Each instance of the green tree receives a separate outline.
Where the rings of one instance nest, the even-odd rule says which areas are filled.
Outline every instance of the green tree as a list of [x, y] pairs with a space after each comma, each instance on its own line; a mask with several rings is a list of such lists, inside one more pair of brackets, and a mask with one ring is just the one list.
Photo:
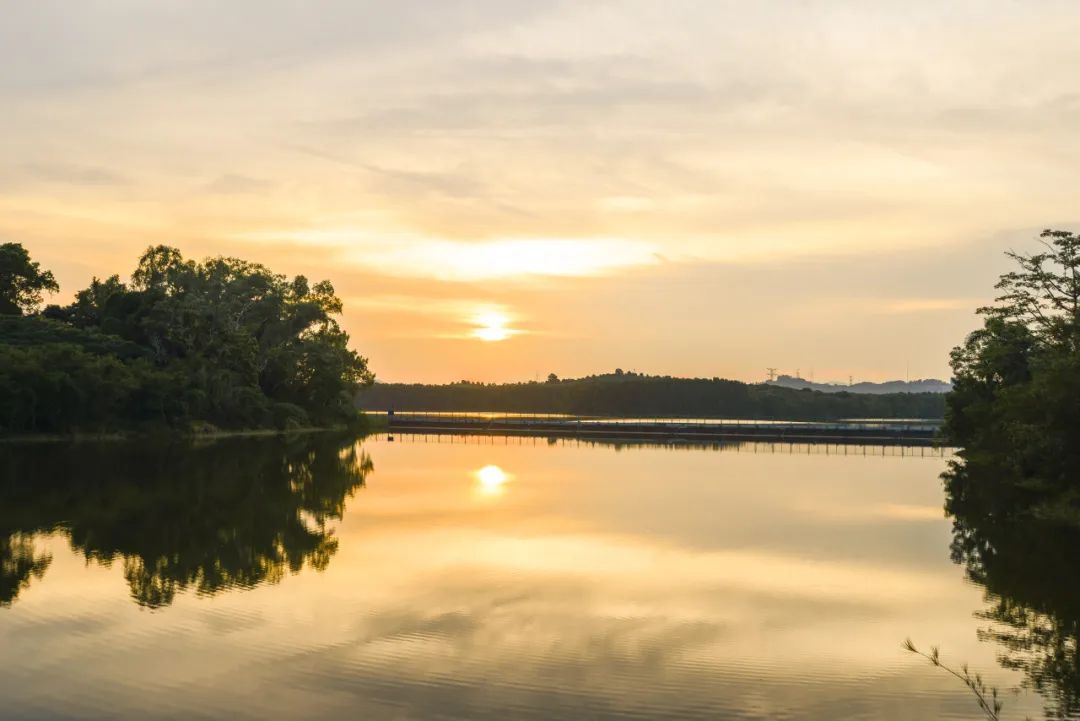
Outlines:
[[1039, 237], [1045, 251], [1028, 255], [1011, 252], [1006, 254], [1017, 262], [1020, 269], [1002, 275], [996, 287], [1003, 292], [996, 300], [997, 304], [979, 311], [991, 318], [1025, 326], [1045, 344], [1075, 352], [1080, 346], [1080, 236], [1067, 231], [1044, 230]]
[[39, 263], [32, 261], [28, 252], [20, 243], [5, 243], [0, 245], [0, 315], [21, 315], [35, 312], [42, 302], [44, 292], [57, 292], [59, 287], [52, 273], [47, 270], [41, 270]]
[[336, 321], [344, 308], [330, 281], [310, 283], [303, 275], [290, 279], [255, 263], [225, 256], [194, 262], [170, 246], [153, 246], [142, 255], [128, 285], [117, 274], [102, 280], [96, 278], [66, 307], [50, 306], [41, 316], [0, 318], [0, 432], [66, 431], [79, 428], [106, 429], [151, 423], [178, 426], [200, 421], [226, 427], [287, 427], [344, 422], [357, 416], [352, 402], [357, 389], [374, 381], [366, 360], [349, 347], [350, 338]]
[[530, 381], [525, 383], [485, 384], [464, 381], [443, 385], [381, 383], [362, 389], [357, 398], [360, 407], [369, 409], [434, 410], [557, 413], [592, 415], [714, 417], [757, 419], [821, 420], [850, 418], [942, 418], [944, 411], [945, 395], [936, 393], [854, 394], [799, 390], [764, 384], [751, 384], [716, 378], [675, 378], [626, 373], [574, 379], [564, 378], [552, 383]]
[[1047, 230], [1040, 235], [1046, 251], [1029, 255], [1009, 253], [1020, 268], [1001, 276], [997, 286], [1001, 293], [993, 306], [979, 309], [986, 322], [951, 353], [955, 388], [947, 400], [945, 431], [950, 440], [963, 448], [960, 456], [1002, 469], [1017, 487], [1020, 498], [1036, 514], [1071, 514], [1080, 501], [1080, 404], [1076, 403], [1080, 390], [1080, 236], [1065, 231]]

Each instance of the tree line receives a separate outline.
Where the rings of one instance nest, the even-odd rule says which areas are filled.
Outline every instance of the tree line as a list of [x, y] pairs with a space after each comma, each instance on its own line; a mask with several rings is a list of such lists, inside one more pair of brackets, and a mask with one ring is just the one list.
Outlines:
[[987, 623], [979, 638], [999, 644], [1001, 665], [1023, 672], [1026, 686], [1044, 695], [1046, 718], [1074, 718], [1080, 711], [1080, 585], [1076, 571], [1080, 560], [1080, 235], [1066, 231], [1048, 229], [1041, 234], [1042, 250], [1033, 254], [1009, 253], [1017, 267], [999, 278], [995, 303], [979, 310], [985, 322], [951, 353], [955, 389], [947, 398], [945, 433], [961, 449], [944, 475], [946, 510], [954, 522], [953, 560], [964, 565], [970, 579], [986, 588], [986, 608], [977, 615]]
[[336, 322], [343, 306], [329, 281], [311, 283], [303, 276], [288, 278], [258, 264], [223, 256], [198, 262], [184, 258], [178, 249], [162, 245], [146, 249], [127, 283], [117, 275], [102, 279], [95, 277], [70, 305], [41, 308], [44, 293], [60, 290], [52, 273], [39, 266], [20, 243], [0, 244], [0, 433], [106, 431], [153, 427], [288, 428], [345, 422], [356, 417], [352, 399], [357, 389], [374, 381], [366, 360], [349, 348], [349, 337]]
[[1041, 235], [1045, 250], [1034, 254], [1009, 253], [1019, 267], [1001, 277], [996, 287], [1001, 292], [993, 305], [980, 309], [985, 323], [952, 352], [954, 388], [947, 401], [946, 430], [952, 441], [961, 447], [960, 463], [947, 479], [958, 496], [982, 493], [1005, 494], [1012, 512], [1066, 518], [1080, 522], [1080, 236], [1066, 231], [1046, 230]]
[[357, 403], [363, 409], [375, 411], [396, 410], [424, 410], [559, 413], [581, 415], [718, 417], [752, 419], [824, 420], [846, 418], [942, 418], [944, 411], [944, 396], [933, 393], [901, 393], [874, 395], [798, 390], [763, 384], [752, 384], [717, 378], [680, 378], [617, 372], [577, 379], [559, 379], [552, 373], [545, 382], [494, 384], [463, 382], [440, 385], [420, 384], [378, 383], [364, 389], [358, 394]]

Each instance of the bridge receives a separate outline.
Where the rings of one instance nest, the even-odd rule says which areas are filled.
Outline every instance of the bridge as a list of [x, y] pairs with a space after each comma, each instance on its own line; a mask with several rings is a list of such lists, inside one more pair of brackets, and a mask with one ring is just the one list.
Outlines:
[[678, 441], [739, 440], [809, 443], [817, 442], [856, 444], [930, 446], [937, 445], [941, 421], [925, 419], [849, 419], [833, 421], [787, 421], [715, 418], [578, 416], [551, 414], [422, 411], [387, 411], [383, 413], [367, 413], [377, 418], [385, 418], [387, 428], [392, 431], [418, 433], [529, 435], [556, 437], [603, 438]]

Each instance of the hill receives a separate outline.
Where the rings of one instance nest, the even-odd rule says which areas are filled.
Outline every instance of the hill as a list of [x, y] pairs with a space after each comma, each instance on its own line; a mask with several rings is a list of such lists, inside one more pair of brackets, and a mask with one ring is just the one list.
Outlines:
[[901, 393], [936, 393], [943, 394], [952, 391], [952, 385], [948, 382], [936, 379], [921, 379], [913, 381], [905, 381], [895, 380], [878, 383], [870, 382], [860, 382], [847, 385], [834, 383], [816, 383], [800, 377], [781, 375], [774, 380], [765, 382], [769, 385], [800, 390], [807, 389], [830, 393], [880, 394]]
[[625, 416], [681, 416], [759, 419], [824, 420], [846, 418], [943, 418], [945, 397], [939, 393], [909, 393], [863, 394], [790, 389], [773, 384], [750, 384], [718, 378], [681, 378], [620, 373], [562, 380], [552, 377], [546, 382], [487, 384], [464, 381], [444, 385], [377, 383], [357, 393], [357, 405], [363, 410], [417, 410], [522, 412]]

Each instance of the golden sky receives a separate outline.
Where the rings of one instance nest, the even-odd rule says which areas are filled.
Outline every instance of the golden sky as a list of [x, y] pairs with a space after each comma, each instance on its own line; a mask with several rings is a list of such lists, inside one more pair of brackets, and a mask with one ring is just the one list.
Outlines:
[[382, 380], [504, 380], [631, 369], [656, 373], [761, 379], [766, 365], [824, 380], [947, 377], [947, 351], [977, 324], [972, 309], [990, 298], [1004, 249], [1027, 249], [1042, 227], [1076, 227], [1080, 181], [1080, 5], [1065, 0], [878, 1], [574, 0], [322, 1], [0, 0], [0, 241], [20, 241], [59, 278], [63, 301], [95, 275], [127, 274], [145, 245], [166, 242], [195, 257], [225, 253], [263, 262], [280, 272], [331, 278], [346, 302], [345, 325]]

